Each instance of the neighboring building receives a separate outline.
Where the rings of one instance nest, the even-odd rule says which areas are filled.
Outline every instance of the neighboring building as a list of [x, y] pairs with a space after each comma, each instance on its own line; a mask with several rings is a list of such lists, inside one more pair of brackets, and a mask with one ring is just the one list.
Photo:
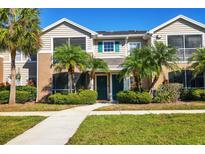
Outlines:
[[[106, 73], [104, 72], [97, 72], [91, 88], [98, 91], [98, 99], [107, 100], [107, 99], [111, 100], [116, 98], [116, 92], [129, 89], [132, 83], [132, 78], [126, 78], [120, 81], [118, 79], [118, 74], [121, 69], [120, 65], [126, 56], [135, 48], [139, 48], [145, 45], [152, 44], [156, 41], [161, 41], [166, 44], [178, 48], [178, 55], [180, 59], [178, 65], [184, 70], [179, 73], [171, 72], [166, 68], [163, 68], [163, 72], [155, 86], [156, 89], [163, 81], [168, 80], [171, 82], [183, 83], [185, 87], [205, 87], [205, 79], [203, 74], [199, 75], [193, 79], [191, 71], [188, 69], [187, 58], [191, 56], [195, 49], [204, 47], [204, 43], [205, 25], [202, 24], [185, 16], [180, 15], [149, 31], [115, 31], [111, 32], [101, 31], [96, 32], [82, 26], [69, 20], [64, 18], [43, 29], [42, 40], [43, 45], [37, 56], [37, 68], [36, 65], [36, 61], [25, 60], [23, 55], [17, 57], [21, 57], [21, 61], [17, 62], [17, 72], [19, 70], [22, 77], [20, 82], [24, 85], [29, 78], [37, 79], [38, 96], [37, 100], [41, 100], [49, 94], [53, 92], [60, 91], [68, 89], [68, 78], [66, 73], [58, 73], [51, 67], [52, 61], [52, 55], [55, 48], [65, 43], [76, 45], [80, 45], [82, 49], [91, 54], [96, 58], [100, 58], [104, 60], [108, 63], [110, 71]], [[0, 81], [6, 81], [10, 73], [9, 54], [4, 52], [0, 57]], [[78, 72], [75, 77], [79, 82], [79, 86], [89, 82], [85, 74]], [[146, 87], [151, 83], [145, 79], [142, 84], [142, 86]]]

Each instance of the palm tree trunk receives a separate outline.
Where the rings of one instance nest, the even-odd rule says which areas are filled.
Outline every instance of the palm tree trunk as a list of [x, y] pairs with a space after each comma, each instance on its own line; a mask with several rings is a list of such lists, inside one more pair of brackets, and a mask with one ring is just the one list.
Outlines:
[[74, 91], [76, 94], [76, 85], [74, 77], [74, 73], [71, 73], [72, 85], [73, 87], [74, 85]]
[[9, 104], [15, 104], [16, 102], [16, 68], [15, 64], [16, 50], [12, 50], [11, 53], [11, 80], [10, 89]]
[[68, 78], [68, 84], [69, 92], [72, 93], [72, 79], [70, 71], [68, 76], [69, 80]]
[[153, 81], [150, 86], [149, 90], [150, 92], [158, 80], [159, 78], [159, 76], [155, 76]]

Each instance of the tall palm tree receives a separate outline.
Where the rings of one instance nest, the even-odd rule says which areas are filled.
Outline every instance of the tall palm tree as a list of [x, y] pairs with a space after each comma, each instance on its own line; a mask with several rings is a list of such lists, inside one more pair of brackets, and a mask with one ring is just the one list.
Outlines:
[[177, 53], [177, 49], [172, 47], [166, 46], [164, 43], [160, 42], [155, 42], [153, 47], [152, 45], [150, 48], [149, 56], [148, 54], [147, 58], [147, 62], [150, 62], [150, 66], [153, 72], [153, 81], [150, 87], [151, 90], [155, 84], [158, 80], [161, 72], [162, 74], [163, 72], [163, 71], [162, 67], [164, 66], [169, 69], [172, 70], [174, 70], [179, 69], [176, 62], [180, 59], [178, 58]]
[[53, 57], [55, 70], [59, 72], [63, 71], [61, 70], [66, 70], [68, 74], [68, 84], [69, 92], [72, 93], [72, 89], [73, 85], [75, 90], [76, 90], [76, 84], [74, 78], [75, 69], [77, 68], [78, 69], [81, 71], [83, 71], [87, 68], [89, 60], [89, 55], [83, 50], [78, 46], [72, 46], [65, 44], [61, 46], [56, 48]]
[[107, 63], [104, 61], [104, 60], [91, 57], [90, 58], [90, 62], [89, 66], [90, 70], [89, 73], [90, 71], [90, 79], [89, 88], [90, 88], [93, 86], [91, 85], [95, 76], [95, 72], [98, 71], [105, 71], [105, 72], [109, 70], [108, 67]]
[[123, 68], [120, 72], [121, 80], [122, 78], [123, 77], [133, 75], [134, 79], [134, 88], [137, 88], [135, 89], [140, 90], [141, 86], [141, 82], [142, 78], [146, 77], [151, 76], [151, 71], [150, 67], [145, 67], [146, 63], [145, 58], [147, 54], [148, 50], [146, 49], [149, 49], [144, 47], [142, 48], [137, 48], [133, 50], [132, 51], [130, 55], [126, 57], [124, 61], [121, 65]]
[[194, 69], [193, 70], [193, 73], [196, 78], [196, 74], [197, 75], [201, 73], [204, 73], [205, 75], [205, 48], [201, 48], [203, 49], [196, 49], [196, 51], [191, 55], [193, 56], [188, 59], [189, 63], [192, 63], [190, 68]]
[[26, 56], [37, 53], [38, 50], [41, 46], [40, 36], [41, 32], [40, 26], [39, 11], [38, 9], [27, 9], [3, 8], [5, 9], [0, 9], [0, 47], [1, 51], [7, 51], [10, 53], [11, 61], [11, 80], [10, 91], [9, 104], [15, 104], [16, 92], [16, 69], [15, 62], [16, 52], [19, 51], [23, 53]]

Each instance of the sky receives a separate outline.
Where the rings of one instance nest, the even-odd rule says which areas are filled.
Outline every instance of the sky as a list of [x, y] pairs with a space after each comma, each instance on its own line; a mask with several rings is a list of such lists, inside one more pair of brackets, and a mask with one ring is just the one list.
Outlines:
[[66, 18], [75, 22], [83, 26], [95, 31], [104, 30], [108, 31], [125, 30], [148, 30], [153, 28], [180, 14], [181, 14], [196, 20], [205, 24], [205, 9], [167, 9], [143, 9], [138, 8], [134, 9], [103, 9], [99, 8], [93, 9], [86, 8], [86, 9], [70, 9], [59, 8], [55, 9], [53, 8], [49, 9], [49, 8], [44, 9], [40, 9], [41, 15], [41, 27], [43, 28], [62, 18]]

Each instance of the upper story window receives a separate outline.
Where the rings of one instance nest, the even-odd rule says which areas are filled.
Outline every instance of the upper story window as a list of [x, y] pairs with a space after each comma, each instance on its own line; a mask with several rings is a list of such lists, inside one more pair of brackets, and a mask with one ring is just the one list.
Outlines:
[[114, 52], [114, 42], [103, 42], [104, 52]]
[[32, 62], [30, 61], [36, 62], [37, 58], [37, 54], [32, 54], [29, 56], [28, 57], [23, 54], [22, 52], [18, 51], [16, 51], [16, 56], [15, 60], [18, 62], [23, 62], [28, 61]]
[[131, 51], [135, 49], [136, 48], [141, 48], [141, 42], [129, 42], [129, 51]]
[[118, 41], [101, 41], [103, 42], [98, 42], [98, 52], [100, 53], [105, 52], [103, 53], [116, 52], [120, 52], [120, 42]]
[[82, 48], [80, 49], [86, 50], [86, 38], [84, 37], [69, 37], [71, 38], [67, 37], [63, 37], [61, 38], [53, 38], [53, 48], [55, 51], [55, 48], [62, 46], [64, 44], [74, 45], [79, 46]]
[[192, 54], [196, 49], [197, 48], [201, 48], [202, 46], [202, 35], [169, 35], [167, 38], [168, 45], [174, 47], [178, 49], [178, 53], [177, 53], [181, 61], [185, 61], [186, 60], [190, 57], [192, 56]]

